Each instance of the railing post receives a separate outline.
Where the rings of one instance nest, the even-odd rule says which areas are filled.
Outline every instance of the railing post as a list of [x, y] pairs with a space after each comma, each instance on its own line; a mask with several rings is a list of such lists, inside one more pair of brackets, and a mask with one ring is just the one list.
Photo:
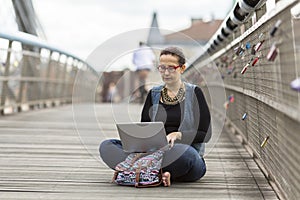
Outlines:
[[70, 57], [68, 57], [67, 56], [66, 61], [64, 65], [62, 76], [61, 81], [62, 79], [60, 90], [60, 97], [64, 102], [65, 100], [65, 91], [67, 87], [66, 88], [67, 80], [67, 73], [68, 61]]
[[58, 94], [58, 88], [60, 87], [58, 87], [60, 83], [59, 82], [60, 79], [59, 72], [61, 66], [59, 65], [61, 64], [60, 61], [62, 55], [63, 54], [59, 53], [58, 60], [57, 59], [56, 64], [53, 68], [53, 77], [52, 88], [53, 88], [51, 96], [52, 96], [52, 106], [55, 106], [56, 104], [56, 103], [58, 96], [59, 92]]
[[48, 90], [49, 80], [51, 68], [52, 60], [53, 51], [50, 51], [49, 57], [48, 59], [48, 63], [46, 75], [44, 85], [43, 94], [44, 106], [47, 107], [47, 105], [46, 101], [49, 96]]
[[[22, 80], [20, 80], [19, 93], [17, 103], [18, 101], [19, 106], [18, 111], [21, 111], [21, 103], [23, 102], [24, 86], [24, 81]], [[21, 73], [21, 78], [24, 74], [25, 68], [25, 63], [24, 65], [26, 57], [26, 56], [23, 55], [22, 63], [20, 64], [22, 64], [21, 68], [22, 66]]]
[[75, 60], [77, 61], [75, 66], [73, 62], [72, 68], [70, 73], [69, 82], [70, 92], [69, 96], [71, 100], [72, 103], [72, 101], [74, 86], [78, 70], [78, 66], [80, 62], [79, 60]]
[[[37, 67], [40, 66], [41, 62], [40, 58], [41, 56], [41, 49], [38, 49], [36, 53], [38, 54], [30, 59], [34, 60], [31, 63], [31, 68], [33, 73], [33, 77], [35, 80], [33, 83], [34, 93], [34, 101], [36, 102], [35, 105], [36, 106], [39, 108], [41, 103], [40, 102], [41, 85], [40, 85], [38, 80], [37, 82], [36, 79], [40, 78], [41, 71], [40, 68]], [[34, 65], [32, 65], [33, 62]]]
[[41, 67], [43, 64], [42, 52], [42, 48], [40, 48], [39, 51], [39, 63], [40, 67], [39, 72], [39, 77], [35, 77], [37, 78], [41, 79], [40, 80], [36, 82], [38, 91], [39, 91], [38, 95], [37, 99], [38, 97], [39, 104], [38, 102], [38, 107], [41, 108], [43, 107], [43, 101], [42, 97], [43, 93], [43, 82], [41, 81], [43, 74], [42, 67]]
[[[9, 74], [10, 62], [12, 47], [12, 45], [13, 41], [9, 40], [8, 48], [7, 53], [6, 61], [5, 66], [5, 70], [4, 75], [7, 79], [8, 78]], [[1, 106], [4, 106], [5, 105], [6, 97], [8, 89], [8, 79], [5, 80], [3, 81], [1, 97]]]

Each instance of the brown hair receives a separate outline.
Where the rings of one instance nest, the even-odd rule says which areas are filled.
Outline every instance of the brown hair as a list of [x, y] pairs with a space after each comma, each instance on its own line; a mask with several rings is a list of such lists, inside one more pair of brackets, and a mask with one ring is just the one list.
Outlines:
[[170, 55], [178, 57], [178, 61], [181, 66], [185, 64], [185, 57], [182, 50], [181, 49], [177, 47], [171, 46], [172, 47], [168, 47], [162, 50], [160, 54], [160, 56], [165, 55]]

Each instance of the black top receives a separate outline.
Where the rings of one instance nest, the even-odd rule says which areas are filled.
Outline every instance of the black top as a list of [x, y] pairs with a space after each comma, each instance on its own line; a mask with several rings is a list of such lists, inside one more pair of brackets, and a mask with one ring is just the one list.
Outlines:
[[[210, 139], [211, 135], [207, 135], [208, 130], [210, 123], [210, 113], [205, 99], [201, 89], [196, 86], [194, 91], [198, 101], [194, 101], [193, 106], [195, 112], [193, 113], [194, 115], [195, 122], [199, 122], [195, 124], [195, 129], [197, 129], [197, 133], [189, 133], [189, 131], [183, 131], [182, 136], [181, 143], [190, 143], [187, 141], [192, 141], [187, 137], [188, 135], [194, 137], [193, 143], [199, 143], [206, 142]], [[184, 103], [186, 100], [181, 101], [183, 102], [173, 105], [166, 105], [160, 101], [158, 111], [156, 117], [154, 121], [163, 121], [165, 128], [167, 134], [178, 131], [182, 117], [181, 113], [184, 113]], [[151, 122], [152, 110], [151, 89], [146, 99], [142, 112], [141, 121], [144, 122]], [[199, 117], [199, 110], [200, 112], [200, 120]]]

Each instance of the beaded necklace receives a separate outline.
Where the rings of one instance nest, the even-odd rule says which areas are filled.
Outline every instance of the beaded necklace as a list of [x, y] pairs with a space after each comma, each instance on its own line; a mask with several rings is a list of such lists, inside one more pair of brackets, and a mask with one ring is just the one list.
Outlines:
[[162, 99], [163, 103], [167, 104], [168, 105], [174, 105], [178, 103], [183, 101], [185, 99], [185, 95], [184, 84], [182, 84], [177, 93], [173, 98], [168, 95], [168, 89], [164, 86], [161, 92]]

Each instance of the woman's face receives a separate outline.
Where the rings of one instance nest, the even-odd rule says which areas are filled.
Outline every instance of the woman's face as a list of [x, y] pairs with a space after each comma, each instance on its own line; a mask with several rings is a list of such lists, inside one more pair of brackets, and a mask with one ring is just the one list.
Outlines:
[[167, 69], [163, 71], [165, 72], [160, 71], [161, 76], [163, 81], [167, 84], [174, 84], [180, 81], [181, 79], [181, 75], [184, 71], [185, 69], [185, 65], [182, 66], [177, 68], [174, 72], [169, 72], [168, 68], [175, 67], [179, 66], [180, 64], [178, 62], [178, 57], [176, 56], [171, 55], [167, 54], [169, 55], [161, 55], [159, 65], [162, 66], [162, 65], [166, 67]]

